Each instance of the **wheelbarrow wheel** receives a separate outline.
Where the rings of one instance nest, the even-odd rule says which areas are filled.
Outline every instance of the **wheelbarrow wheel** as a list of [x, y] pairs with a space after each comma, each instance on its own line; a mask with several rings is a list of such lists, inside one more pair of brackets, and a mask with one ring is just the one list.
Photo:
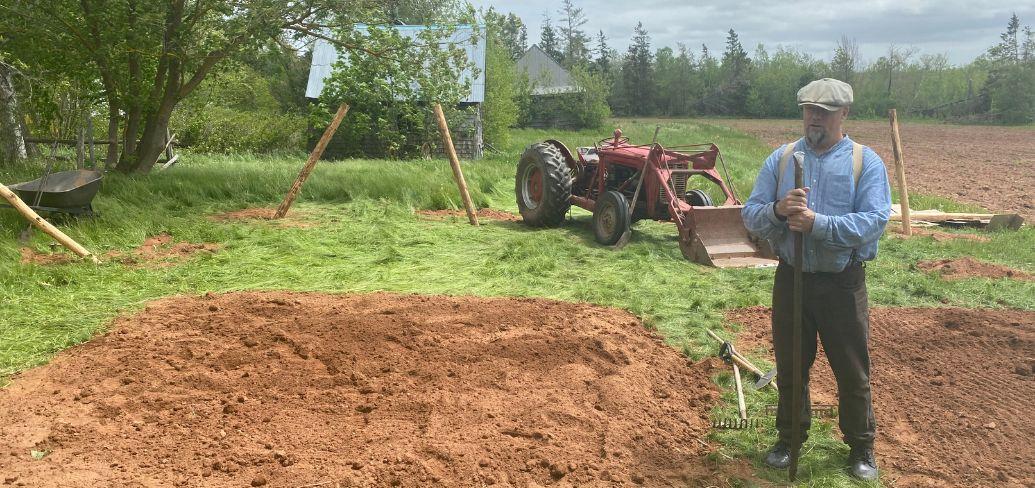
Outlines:
[[525, 223], [534, 226], [556, 226], [562, 223], [570, 206], [572, 175], [563, 155], [554, 145], [547, 143], [538, 143], [528, 147], [521, 156], [517, 169], [515, 189], [519, 210]]
[[616, 191], [608, 191], [597, 200], [593, 214], [593, 227], [596, 240], [601, 244], [610, 246], [615, 244], [631, 225], [629, 213], [629, 206], [625, 196]]

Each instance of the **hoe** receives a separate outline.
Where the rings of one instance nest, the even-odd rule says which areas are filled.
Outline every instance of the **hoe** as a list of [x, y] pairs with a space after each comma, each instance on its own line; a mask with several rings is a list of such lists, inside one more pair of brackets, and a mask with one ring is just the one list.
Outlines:
[[[742, 205], [715, 167], [718, 160], [724, 164], [716, 144], [702, 144], [665, 148], [660, 144], [634, 145], [616, 129], [613, 138], [603, 139], [593, 146], [577, 148], [575, 157], [560, 141], [549, 140], [529, 146], [521, 156], [516, 175], [517, 201], [524, 223], [541, 227], [561, 225], [571, 204], [593, 212], [592, 225], [596, 240], [603, 245], [620, 247], [628, 239], [630, 226], [638, 220], [647, 219], [674, 223], [678, 230], [679, 246], [685, 258], [701, 264], [719, 267], [760, 267], [776, 265], [775, 257], [767, 242], [753, 238], [745, 228], [741, 215]], [[691, 176], [700, 176], [716, 184], [726, 198], [721, 205], [714, 205], [708, 194], [700, 189], [687, 189]]]

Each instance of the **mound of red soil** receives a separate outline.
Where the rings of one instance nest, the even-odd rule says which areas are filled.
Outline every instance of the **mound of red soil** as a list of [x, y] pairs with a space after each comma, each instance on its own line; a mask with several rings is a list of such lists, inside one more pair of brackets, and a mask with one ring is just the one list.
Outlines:
[[59, 264], [66, 264], [78, 260], [77, 256], [67, 253], [60, 252], [54, 253], [39, 253], [30, 248], [22, 247], [20, 250], [20, 262], [23, 264], [50, 265]]
[[306, 228], [312, 227], [314, 224], [300, 219], [301, 213], [297, 210], [293, 210], [287, 213], [284, 218], [273, 220], [276, 208], [246, 208], [244, 209], [211, 215], [210, 214], [209, 219], [218, 222], [253, 221], [257, 220], [262, 221], [269, 221], [277, 224], [283, 227]]
[[[198, 253], [206, 252], [211, 253], [217, 252], [222, 246], [218, 244], [206, 243], [174, 242], [172, 236], [165, 233], [148, 238], [139, 246], [133, 250], [126, 253], [115, 251], [105, 253], [102, 259], [115, 261], [129, 265], [164, 267], [171, 266]], [[66, 264], [75, 261], [78, 257], [65, 253], [38, 253], [28, 248], [21, 248], [21, 263], [44, 265]]]
[[1030, 280], [1035, 279], [1033, 275], [1001, 265], [979, 261], [969, 257], [954, 259], [946, 259], [930, 261], [924, 261], [917, 263], [917, 268], [924, 271], [937, 271], [943, 277], [950, 280], [978, 277], [995, 278], [1011, 278], [1023, 280]]
[[[727, 483], [705, 457], [709, 410], [718, 396], [710, 380], [712, 362], [691, 364], [625, 311], [535, 299], [485, 299], [386, 294], [338, 295], [292, 293], [243, 293], [165, 299], [151, 304], [140, 314], [117, 319], [108, 334], [59, 354], [50, 364], [18, 375], [0, 394], [0, 474], [32, 486], [344, 486], [506, 486], [634, 484], [653, 486]], [[34, 462], [32, 450], [48, 454]]]
[[[1035, 395], [1035, 312], [1008, 310], [974, 310], [954, 308], [876, 308], [871, 310], [870, 339], [874, 407], [878, 428], [876, 452], [885, 483], [895, 486], [1035, 486], [1035, 425], [1031, 421], [1031, 405]], [[747, 326], [742, 336], [744, 349], [763, 347], [771, 359], [770, 313], [767, 308], [755, 307], [729, 313], [728, 320]], [[836, 403], [836, 386], [826, 358], [821, 352], [812, 370], [810, 385], [814, 403]]]
[[109, 253], [108, 256], [125, 264], [130, 264], [163, 267], [173, 266], [179, 261], [190, 257], [198, 253], [206, 252], [211, 253], [217, 252], [221, 248], [220, 244], [206, 243], [174, 242], [172, 236], [166, 233], [162, 233], [146, 239], [142, 244], [129, 253]]
[[[516, 222], [523, 220], [520, 215], [488, 208], [477, 209], [477, 215], [480, 219], [484, 219]], [[417, 212], [420, 215], [434, 219], [444, 219], [452, 217], [461, 218], [465, 220], [468, 218], [465, 210], [421, 210]]]

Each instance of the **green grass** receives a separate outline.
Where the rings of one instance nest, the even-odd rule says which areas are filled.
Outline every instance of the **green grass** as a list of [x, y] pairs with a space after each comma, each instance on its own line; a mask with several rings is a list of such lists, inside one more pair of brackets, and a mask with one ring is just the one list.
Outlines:
[[[59, 224], [63, 230], [96, 254], [133, 249], [149, 236], [168, 231], [178, 240], [221, 243], [224, 249], [166, 268], [129, 267], [110, 260], [99, 267], [84, 263], [44, 266], [20, 264], [16, 236], [26, 223], [12, 211], [0, 211], [0, 285], [0, 379], [48, 360], [55, 352], [91, 338], [117, 314], [138, 310], [149, 300], [169, 295], [238, 290], [388, 291], [495, 296], [534, 296], [620, 307], [637, 314], [672, 345], [697, 358], [715, 352], [704, 330], [724, 328], [723, 313], [732, 308], [769, 304], [772, 270], [721, 270], [698, 266], [681, 258], [674, 226], [643, 221], [634, 229], [631, 245], [617, 252], [594, 243], [588, 212], [573, 210], [571, 222], [558, 229], [534, 230], [517, 223], [486, 221], [477, 229], [456, 218], [433, 222], [414, 215], [414, 209], [457, 208], [459, 203], [449, 166], [444, 160], [403, 162], [358, 160], [319, 163], [294, 208], [318, 225], [305, 229], [281, 227], [270, 223], [216, 223], [204, 217], [208, 214], [245, 207], [277, 205], [304, 160], [304, 155], [264, 156], [216, 156], [183, 154], [183, 162], [170, 171], [143, 177], [109, 176], [95, 203], [101, 217]], [[1020, 231], [991, 233], [991, 242], [883, 239], [880, 257], [869, 269], [870, 300], [877, 305], [1000, 307], [1035, 309], [1035, 282], [977, 279], [948, 282], [913, 269], [916, 260], [967, 255], [1035, 273], [1035, 229], [1026, 227]], [[636, 142], [649, 142], [657, 122], [661, 124], [660, 140], [667, 144], [716, 142], [722, 149], [739, 195], [746, 197], [759, 164], [771, 150], [753, 138], [728, 129], [672, 120], [642, 122], [619, 120], [624, 131]], [[514, 211], [513, 178], [515, 162], [522, 148], [540, 139], [559, 138], [571, 146], [589, 144], [607, 134], [608, 130], [575, 132], [515, 130], [510, 144], [483, 160], [463, 165], [473, 198], [478, 205]], [[830, 423], [819, 422], [810, 439], [802, 467], [803, 486], [852, 486], [840, 468], [845, 450], [831, 434]], [[723, 447], [718, 457], [743, 457], [755, 463], [761, 477], [779, 481], [783, 475], [760, 468], [759, 459], [775, 434], [766, 430], [716, 433]], [[27, 166], [0, 171], [0, 182], [20, 181], [36, 175], [40, 169]], [[773, 393], [748, 395], [753, 407], [776, 403]], [[50, 240], [37, 232], [29, 246], [41, 252], [50, 250]], [[715, 415], [732, 417], [735, 407], [728, 392]]]

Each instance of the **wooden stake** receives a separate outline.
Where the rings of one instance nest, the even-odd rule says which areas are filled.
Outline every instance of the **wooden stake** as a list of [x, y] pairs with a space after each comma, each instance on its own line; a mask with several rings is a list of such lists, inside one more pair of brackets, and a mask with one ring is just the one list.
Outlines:
[[911, 226], [909, 200], [904, 165], [905, 165], [903, 157], [896, 109], [889, 109], [889, 114], [892, 136], [892, 142], [895, 161], [896, 172], [899, 185], [902, 227], [904, 236], [911, 236]]
[[313, 170], [340, 124], [349, 109], [349, 105], [343, 102], [339, 107], [334, 117], [309, 157], [289, 191], [280, 205], [279, 205], [273, 218], [278, 219], [283, 218], [286, 214], [300, 191], [303, 184]]
[[475, 226], [479, 225], [476, 212], [470, 197], [465, 179], [463, 175], [457, 155], [455, 151], [448, 126], [442, 109], [440, 104], [436, 103], [434, 109], [443, 142], [444, 147], [449, 158], [452, 169], [459, 188], [464, 205], [471, 224]]
[[65, 247], [81, 257], [90, 259], [94, 264], [99, 264], [98, 258], [75, 241], [41, 217], [31, 208], [22, 201], [16, 194], [3, 184], [0, 184], [0, 195], [5, 199], [28, 220], [35, 226], [52, 237]]

